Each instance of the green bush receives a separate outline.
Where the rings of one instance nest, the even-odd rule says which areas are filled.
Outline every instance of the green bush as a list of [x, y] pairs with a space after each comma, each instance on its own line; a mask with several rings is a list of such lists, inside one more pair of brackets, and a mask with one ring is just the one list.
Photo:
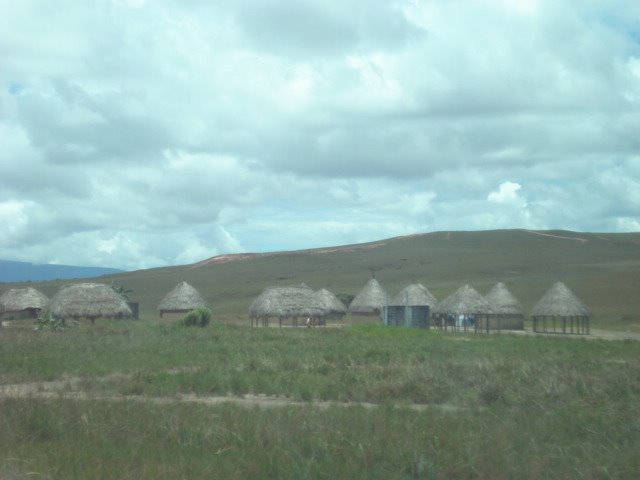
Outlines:
[[39, 331], [62, 331], [66, 329], [70, 326], [75, 326], [79, 325], [79, 321], [73, 320], [70, 325], [62, 318], [55, 316], [48, 311], [47, 311], [38, 317], [35, 325], [34, 330]]
[[210, 322], [212, 313], [210, 309], [205, 307], [198, 307], [188, 313], [182, 320], [182, 324], [187, 327], [198, 326], [203, 327], [207, 326]]

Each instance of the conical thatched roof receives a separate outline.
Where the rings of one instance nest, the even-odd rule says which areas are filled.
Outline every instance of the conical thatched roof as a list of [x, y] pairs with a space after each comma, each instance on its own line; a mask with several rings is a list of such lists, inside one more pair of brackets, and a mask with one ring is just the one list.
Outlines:
[[0, 313], [9, 312], [18, 312], [30, 309], [43, 309], [49, 301], [48, 297], [39, 291], [31, 287], [27, 287], [25, 288], [16, 288], [8, 290], [0, 296]]
[[494, 314], [505, 315], [523, 315], [524, 311], [521, 304], [502, 282], [496, 283], [485, 297], [491, 306]]
[[493, 313], [491, 307], [488, 301], [473, 288], [468, 285], [464, 285], [455, 292], [437, 304], [434, 313], [462, 315], [483, 314]]
[[535, 305], [531, 312], [531, 316], [562, 316], [569, 317], [573, 316], [580, 317], [587, 317], [591, 315], [589, 308], [565, 285], [561, 282], [556, 282]]
[[129, 307], [123, 298], [114, 291], [112, 287], [105, 284], [97, 283], [82, 283], [63, 286], [54, 296], [49, 304], [48, 309], [52, 314], [63, 318], [74, 317], [97, 318], [103, 317], [110, 318], [131, 317], [132, 313]]
[[396, 305], [403, 306], [407, 305], [412, 306], [428, 306], [432, 308], [436, 307], [437, 301], [436, 299], [423, 284], [411, 284], [404, 288], [393, 300], [389, 305]]
[[182, 281], [175, 287], [162, 299], [157, 308], [160, 312], [185, 312], [200, 307], [208, 307], [207, 303], [197, 289], [196, 289], [185, 281]]
[[344, 314], [348, 311], [344, 304], [338, 297], [328, 290], [323, 288], [317, 291], [316, 295], [323, 309], [330, 315], [340, 314]]
[[375, 278], [371, 278], [366, 284], [360, 292], [356, 296], [351, 303], [348, 310], [353, 313], [366, 314], [376, 313], [380, 311], [387, 301], [388, 296], [387, 293], [379, 282]]
[[290, 318], [309, 316], [319, 316], [327, 314], [314, 291], [306, 285], [297, 285], [295, 286], [278, 286], [268, 287], [254, 300], [249, 309], [249, 316], [253, 318], [267, 317]]

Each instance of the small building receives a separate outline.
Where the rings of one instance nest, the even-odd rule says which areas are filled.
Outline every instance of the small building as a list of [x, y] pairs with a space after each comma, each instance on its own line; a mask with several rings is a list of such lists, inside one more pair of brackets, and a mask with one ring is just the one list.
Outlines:
[[415, 328], [430, 328], [431, 324], [430, 319], [430, 307], [426, 305], [390, 305], [383, 307], [383, 313], [382, 311], [383, 321], [385, 326], [401, 326]]
[[75, 319], [86, 318], [93, 323], [98, 318], [129, 318], [133, 315], [126, 302], [111, 286], [100, 283], [80, 283], [62, 286], [51, 300], [46, 310], [53, 315], [64, 319], [71, 318]]
[[280, 328], [284, 320], [290, 320], [292, 326], [298, 326], [298, 319], [314, 318], [314, 320], [325, 316], [327, 312], [323, 307], [315, 292], [306, 285], [302, 284], [291, 286], [274, 286], [265, 288], [262, 292], [251, 304], [248, 311], [252, 326], [261, 324], [268, 327], [270, 318], [277, 318]]
[[487, 327], [487, 318], [492, 312], [489, 302], [472, 287], [465, 284], [438, 304], [434, 310], [433, 320], [434, 324], [437, 328], [468, 331], [472, 330], [477, 332], [488, 331]]
[[0, 315], [9, 314], [15, 314], [19, 316], [27, 316], [32, 318], [36, 318], [49, 302], [49, 299], [37, 289], [29, 287], [23, 288], [15, 288], [5, 291], [0, 297]]
[[192, 310], [199, 307], [208, 307], [208, 305], [198, 290], [183, 280], [175, 287], [162, 299], [157, 308], [161, 318], [166, 313], [174, 313], [178, 314], [187, 313]]
[[569, 334], [579, 334], [586, 335], [590, 334], [590, 321], [591, 313], [588, 307], [562, 282], [556, 282], [534, 306], [531, 311], [531, 316], [533, 320], [533, 332], [544, 333]]
[[431, 309], [437, 304], [437, 300], [429, 291], [426, 287], [418, 283], [413, 283], [404, 288], [383, 310], [383, 321], [386, 326], [404, 326], [416, 328], [428, 328], [431, 326], [430, 317]]
[[[492, 312], [488, 317], [481, 319], [480, 328], [487, 330], [524, 330], [524, 310], [521, 304], [509, 290], [504, 283], [500, 282], [495, 284], [485, 297], [491, 306]], [[483, 321], [489, 322], [484, 325]]]

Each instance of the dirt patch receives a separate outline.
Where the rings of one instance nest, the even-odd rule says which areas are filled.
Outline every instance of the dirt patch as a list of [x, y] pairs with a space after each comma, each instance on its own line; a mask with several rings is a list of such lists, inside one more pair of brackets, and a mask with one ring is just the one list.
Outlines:
[[369, 250], [377, 248], [386, 244], [385, 240], [367, 243], [326, 248], [322, 248], [299, 250], [262, 253], [250, 253], [228, 254], [221, 255], [198, 262], [190, 266], [190, 268], [198, 268], [207, 265], [211, 265], [264, 257], [274, 257], [288, 255], [315, 255], [342, 252], [343, 253], [350, 253], [363, 250]]
[[[370, 409], [379, 407], [382, 405], [368, 402], [310, 401], [297, 401], [287, 397], [249, 394], [234, 396], [229, 395], [213, 396], [200, 396], [193, 394], [179, 394], [168, 397], [158, 397], [139, 395], [118, 395], [98, 394], [82, 391], [69, 391], [70, 388], [77, 387], [80, 382], [88, 379], [72, 378], [56, 381], [23, 383], [0, 386], [0, 398], [11, 398], [15, 399], [26, 398], [78, 400], [95, 400], [115, 402], [137, 402], [159, 404], [191, 403], [209, 405], [218, 405], [228, 403], [250, 408], [254, 407], [267, 408], [297, 407], [314, 408], [324, 410], [334, 407], [342, 408], [359, 407]], [[416, 411], [424, 411], [430, 409], [455, 412], [465, 408], [444, 404], [408, 404], [400, 403], [392, 406], [396, 408], [406, 408]], [[94, 380], [107, 380], [105, 376]]]
[[567, 240], [578, 241], [576, 242], [584, 243], [588, 241], [587, 239], [582, 238], [570, 237], [555, 235], [552, 234], [535, 231], [532, 230], [522, 229], [522, 231], [528, 233], [536, 235], [554, 238]]

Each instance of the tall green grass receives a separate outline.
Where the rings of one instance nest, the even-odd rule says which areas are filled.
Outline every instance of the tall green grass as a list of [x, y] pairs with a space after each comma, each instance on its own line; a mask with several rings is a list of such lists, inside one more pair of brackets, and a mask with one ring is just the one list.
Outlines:
[[629, 411], [616, 407], [604, 410], [576, 409], [560, 404], [548, 410], [535, 405], [508, 411], [495, 407], [480, 412], [464, 411], [453, 414], [436, 411], [418, 412], [388, 407], [369, 409], [360, 407], [331, 409], [324, 411], [301, 407], [277, 409], [247, 409], [231, 405], [209, 407], [193, 405], [143, 405], [133, 402], [5, 400], [0, 403], [0, 471], [1, 478], [107, 479], [208, 478], [338, 478], [361, 479], [460, 478], [634, 478], [640, 468], [640, 430]]
[[[0, 478], [471, 478], [633, 478], [640, 466], [640, 350], [637, 342], [502, 335], [470, 335], [362, 325], [340, 329], [268, 329], [218, 325], [195, 329], [150, 323], [113, 321], [53, 333], [4, 328], [0, 337], [0, 384], [80, 377], [84, 379], [74, 387], [97, 397], [93, 400], [0, 399]], [[180, 393], [208, 395], [270, 394], [302, 401], [324, 400], [378, 403], [376, 408], [293, 406], [265, 409], [226, 405], [162, 404], [98, 400], [103, 395], [143, 395], [173, 398]], [[430, 405], [424, 412], [403, 408], [415, 403]]]

